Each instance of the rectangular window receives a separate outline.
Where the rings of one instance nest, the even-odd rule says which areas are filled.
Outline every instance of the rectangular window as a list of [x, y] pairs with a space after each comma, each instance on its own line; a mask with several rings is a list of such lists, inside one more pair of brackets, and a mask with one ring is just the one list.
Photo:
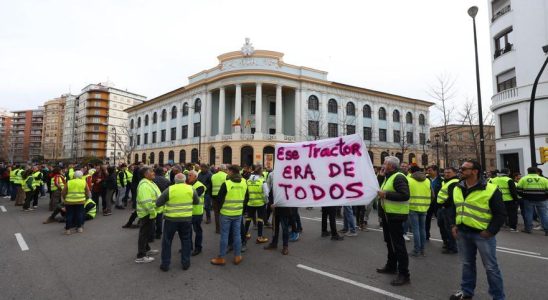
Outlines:
[[137, 145], [140, 145], [140, 141], [141, 143], [140, 138], [142, 136], [138, 135], [137, 135]]
[[194, 123], [194, 130], [193, 135], [194, 137], [198, 137], [202, 134], [200, 134], [201, 126], [200, 122], [196, 122], [198, 123]]
[[251, 130], [251, 134], [254, 134], [256, 132], [256, 128], [252, 127]]
[[276, 103], [274, 102], [269, 102], [269, 115], [274, 116], [272, 115], [276, 115]]
[[180, 138], [184, 139], [187, 139], [188, 137], [188, 125], [184, 125], [183, 127], [182, 125], [182, 137]]
[[130, 146], [133, 146], [133, 136], [130, 136], [130, 143], [129, 141]]
[[406, 135], [407, 144], [412, 144], [414, 143], [413, 132], [407, 132]]
[[419, 133], [419, 137], [420, 143], [421, 145], [425, 145], [426, 143], [426, 137], [425, 133]]
[[157, 141], [157, 132], [155, 131], [153, 132], [152, 133], [152, 143], [156, 143]]
[[308, 136], [319, 137], [319, 121], [310, 121], [309, 119], [308, 124]]
[[500, 120], [501, 136], [504, 137], [516, 136], [519, 135], [519, 122], [518, 111], [514, 111], [502, 114], [499, 116]]
[[171, 128], [171, 133], [170, 137], [171, 141], [177, 140], [176, 139], [176, 127], [172, 127], [174, 128]]
[[379, 141], [384, 142], [388, 141], [387, 140], [387, 133], [386, 129], [379, 129]]
[[457, 137], [458, 141], [463, 141], [463, 134], [464, 133], [460, 132], [458, 134], [457, 132]]
[[355, 134], [356, 130], [356, 129], [355, 125], [347, 125], [346, 128], [346, 134], [348, 135]]
[[148, 133], [144, 133], [144, 143], [145, 145], [148, 144]]
[[338, 137], [338, 124], [336, 123], [328, 123], [328, 137]]
[[251, 101], [250, 109], [250, 113], [251, 115], [255, 115], [256, 101]]
[[166, 140], [166, 130], [164, 129], [162, 130], [161, 131], [161, 137], [160, 142], [165, 142]]
[[269, 130], [269, 134], [272, 135], [276, 134], [276, 132], [275, 128], [270, 128]]
[[516, 75], [515, 68], [512, 69], [497, 75], [497, 92], [502, 92], [502, 91], [516, 87]]
[[505, 53], [511, 51], [513, 46], [512, 41], [512, 28], [511, 28], [494, 37], [494, 41], [495, 47], [494, 58], [496, 58]]
[[394, 130], [393, 133], [393, 142], [396, 143], [400, 143], [401, 141], [401, 134], [400, 130]]
[[372, 128], [370, 127], [363, 127], [363, 136], [364, 140], [369, 140], [369, 142], [372, 138]]

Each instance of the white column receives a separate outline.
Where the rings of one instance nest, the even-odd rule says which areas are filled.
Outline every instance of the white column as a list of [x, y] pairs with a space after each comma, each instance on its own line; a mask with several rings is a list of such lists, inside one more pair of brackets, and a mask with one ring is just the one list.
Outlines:
[[212, 92], [210, 91], [207, 92], [206, 105], [206, 119], [205, 117], [206, 127], [205, 136], [208, 137], [212, 136], [211, 135], [212, 123]]
[[255, 108], [255, 132], [259, 134], [262, 134], [262, 89], [262, 83], [258, 82], [257, 84], [256, 82], [256, 87]]
[[176, 131], [175, 142], [177, 145], [180, 141], [182, 136], [181, 119], [182, 121], [182, 110], [181, 103], [176, 103], [177, 110], [176, 127]]
[[205, 122], [207, 121], [207, 109], [208, 111], [207, 95], [205, 94], [201, 95], [200, 94], [200, 99], [202, 99], [202, 105], [200, 111], [199, 117], [200, 127], [200, 136], [202, 136], [203, 137], [206, 130]]
[[154, 124], [152, 124], [152, 119], [154, 111], [151, 112], [146, 114], [150, 115], [149, 116], [148, 134], [148, 141], [150, 145], [152, 142], [152, 128]]
[[224, 87], [220, 87], [219, 94], [219, 117], [218, 134], [222, 136], [224, 134], [225, 122], [225, 114], [226, 116], [225, 107], [225, 89]]
[[296, 141], [299, 141], [299, 137], [302, 123], [302, 118], [300, 113], [301, 99], [301, 92], [299, 89], [295, 89], [294, 100], [295, 101], [294, 106], [294, 110], [295, 118], [294, 116], [295, 122], [294, 120], [295, 130], [295, 137]]
[[319, 128], [320, 138], [329, 136], [328, 135], [328, 97], [326, 93], [322, 93], [319, 108]]
[[282, 86], [277, 84], [276, 89], [276, 134], [279, 135], [283, 135], [282, 120]]
[[194, 129], [193, 118], [195, 111], [195, 110], [189, 107], [194, 107], [193, 100], [193, 98], [192, 97], [189, 101], [188, 99], [189, 104], [188, 127], [188, 137], [189, 141], [192, 141], [194, 134]]
[[[242, 122], [241, 115], [241, 107], [242, 101], [241, 88], [241, 84], [236, 84], [235, 101], [235, 107], [234, 118], [235, 120], [240, 119], [240, 122]], [[241, 124], [241, 126], [237, 126], [233, 128], [235, 128], [235, 133], [241, 133], [241, 127], [245, 124]]]

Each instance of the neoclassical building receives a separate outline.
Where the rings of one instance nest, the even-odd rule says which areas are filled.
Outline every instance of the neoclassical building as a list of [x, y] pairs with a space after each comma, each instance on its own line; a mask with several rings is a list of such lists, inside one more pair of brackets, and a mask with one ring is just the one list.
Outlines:
[[182, 163], [199, 161], [217, 165], [224, 163], [246, 165], [258, 163], [268, 166], [273, 164], [274, 144], [318, 139], [356, 133], [362, 134], [369, 148], [374, 165], [380, 165], [385, 156], [392, 154], [399, 155], [405, 161], [415, 162], [420, 165], [427, 157], [422, 156], [429, 130], [428, 118], [431, 102], [395, 95], [340, 83], [328, 81], [326, 72], [283, 62], [283, 53], [264, 50], [254, 50], [248, 39], [241, 50], [218, 55], [219, 65], [191, 76], [187, 85], [127, 109], [129, 115], [130, 141], [134, 147], [129, 161], [142, 161], [148, 164]]

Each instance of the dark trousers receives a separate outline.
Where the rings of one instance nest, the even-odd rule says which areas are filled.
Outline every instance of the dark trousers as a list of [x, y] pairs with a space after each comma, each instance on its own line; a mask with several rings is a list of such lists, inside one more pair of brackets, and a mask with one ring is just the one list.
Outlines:
[[72, 228], [81, 228], [84, 222], [84, 207], [83, 203], [78, 205], [67, 205], [65, 206], [66, 214], [66, 221], [65, 230], [68, 230]]
[[23, 205], [23, 209], [27, 209], [29, 208], [34, 195], [34, 191], [27, 191], [29, 192], [25, 192], [25, 200]]
[[206, 220], [211, 220], [212, 199], [212, 196], [206, 193], [204, 199], [204, 209], [206, 217]]
[[99, 198], [101, 198], [102, 202], [103, 210], [106, 206], [106, 204], [104, 194], [101, 192], [92, 192], [92, 199], [96, 204], [97, 210], [99, 213], [99, 207], [100, 201], [99, 203]]
[[451, 227], [450, 229], [451, 219], [455, 220], [455, 216], [452, 210], [453, 209], [441, 207], [438, 211], [438, 218], [442, 219], [442, 227], [439, 228], [441, 232], [443, 227], [443, 233], [446, 237], [444, 240], [447, 246], [447, 249], [454, 251], [458, 251], [456, 241], [453, 237], [451, 233]]
[[444, 208], [443, 207], [438, 205], [437, 214], [436, 212], [437, 219], [437, 223], [440, 233], [442, 240], [445, 246], [448, 242], [449, 237], [451, 234], [451, 233], [446, 231], [444, 221], [444, 217], [443, 213]]
[[148, 215], [141, 219], [141, 225], [139, 231], [138, 245], [138, 249], [137, 258], [141, 258], [147, 255], [145, 254], [150, 250], [149, 241], [150, 236], [153, 231], [154, 219], [150, 219]]
[[17, 194], [17, 190], [20, 185], [19, 184], [11, 183], [11, 196], [10, 200], [13, 201], [15, 201]]
[[517, 201], [504, 201], [508, 217], [507, 223], [510, 228], [515, 229], [517, 228], [517, 221], [518, 223], [517, 212], [518, 205]]
[[155, 221], [153, 225], [153, 229], [151, 233], [150, 239], [153, 240], [154, 240], [155, 237], [159, 239], [161, 237], [162, 233], [162, 227], [163, 213], [158, 213], [156, 217]]
[[245, 231], [246, 235], [249, 231], [249, 228], [252, 221], [257, 224], [258, 230], [258, 235], [259, 237], [263, 236], [263, 230], [264, 220], [266, 212], [265, 210], [265, 206], [256, 207], [248, 206], [247, 208], [245, 220]]
[[329, 222], [331, 233], [332, 236], [336, 236], [338, 235], [336, 225], [336, 217], [337, 207], [333, 206], [329, 206], [331, 207], [322, 207], [322, 213], [321, 228], [322, 232], [327, 232], [327, 219], [329, 216]]
[[290, 223], [292, 232], [302, 232], [302, 225], [299, 213], [297, 207], [290, 209], [291, 213], [290, 218]]
[[214, 215], [215, 227], [215, 231], [216, 233], [220, 233], [220, 203], [217, 197], [218, 196], [212, 196], [212, 204]]
[[408, 264], [409, 264], [408, 254], [406, 248], [405, 241], [403, 237], [403, 221], [392, 221], [388, 222], [385, 215], [383, 215], [381, 220], [384, 238], [385, 243], [386, 241], [388, 252], [388, 258], [386, 266], [391, 269], [395, 270], [397, 269], [399, 273], [405, 276], [409, 276]]
[[40, 196], [41, 192], [42, 186], [37, 186], [32, 197], [33, 202], [33, 206], [37, 206], [38, 204], [38, 200]]
[[202, 250], [203, 232], [201, 224], [203, 219], [203, 215], [193, 215], [192, 218], [192, 230], [194, 235], [194, 242], [191, 248], [200, 251]]
[[438, 206], [437, 202], [434, 200], [430, 205], [426, 215], [425, 224], [426, 239], [429, 239], [430, 237], [430, 231], [432, 218], [433, 216], [437, 216]]
[[165, 219], [164, 224], [164, 233], [162, 239], [161, 265], [165, 267], [169, 267], [171, 260], [171, 249], [172, 243], [175, 233], [179, 233], [178, 234], [181, 244], [181, 262], [182, 266], [190, 266], [191, 242], [191, 222], [176, 222]]
[[133, 211], [128, 220], [126, 224], [127, 225], [129, 226], [133, 224], [133, 223], [137, 217], [137, 215], [136, 211]]
[[274, 230], [274, 234], [272, 238], [271, 244], [275, 246], [277, 246], [280, 233], [280, 228], [281, 226], [282, 233], [282, 237], [283, 247], [287, 247], [289, 242], [289, 226], [290, 218], [288, 215], [280, 214], [276, 211], [275, 215], [273, 216]]
[[362, 206], [353, 206], [353, 212], [356, 219], [356, 225], [360, 227], [364, 225], [366, 208], [365, 205], [360, 205]]

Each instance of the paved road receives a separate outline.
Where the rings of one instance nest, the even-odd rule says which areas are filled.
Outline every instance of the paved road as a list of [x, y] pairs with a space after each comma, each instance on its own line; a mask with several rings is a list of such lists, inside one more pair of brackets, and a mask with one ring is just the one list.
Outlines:
[[[205, 225], [204, 250], [199, 256], [192, 258], [191, 267], [187, 272], [180, 269], [177, 255], [178, 241], [174, 244], [172, 268], [166, 273], [159, 271], [159, 261], [140, 266], [133, 262], [136, 252], [138, 229], [121, 229], [129, 214], [129, 210], [117, 211], [110, 217], [99, 216], [86, 224], [84, 233], [64, 237], [62, 224], [42, 224], [48, 215], [45, 198], [41, 198], [41, 206], [37, 211], [24, 213], [7, 199], [0, 199], [7, 212], [0, 212], [0, 299], [150, 299], [160, 297], [164, 299], [265, 299], [401, 299], [445, 299], [458, 288], [460, 269], [458, 257], [441, 254], [441, 242], [433, 240], [429, 242], [425, 258], [410, 258], [411, 285], [400, 287], [390, 287], [391, 276], [376, 274], [375, 268], [384, 265], [386, 250], [374, 217], [371, 232], [360, 232], [359, 236], [336, 242], [320, 237], [319, 208], [309, 211], [301, 209], [304, 231], [301, 240], [290, 244], [290, 255], [282, 256], [280, 252], [270, 252], [251, 242], [241, 265], [212, 266], [208, 260], [217, 254], [219, 236], [215, 234], [213, 225]], [[502, 232], [497, 236], [499, 248], [498, 258], [503, 274], [507, 299], [546, 299], [548, 284], [544, 275], [548, 266], [548, 239], [540, 231], [533, 234]], [[476, 299], [488, 299], [485, 273], [478, 257], [478, 283]], [[29, 249], [23, 252], [15, 233], [20, 233]], [[157, 241], [151, 245], [158, 250], [161, 243]], [[433, 238], [438, 238], [437, 228], [433, 228]], [[412, 248], [412, 242], [408, 242], [408, 249]]]

